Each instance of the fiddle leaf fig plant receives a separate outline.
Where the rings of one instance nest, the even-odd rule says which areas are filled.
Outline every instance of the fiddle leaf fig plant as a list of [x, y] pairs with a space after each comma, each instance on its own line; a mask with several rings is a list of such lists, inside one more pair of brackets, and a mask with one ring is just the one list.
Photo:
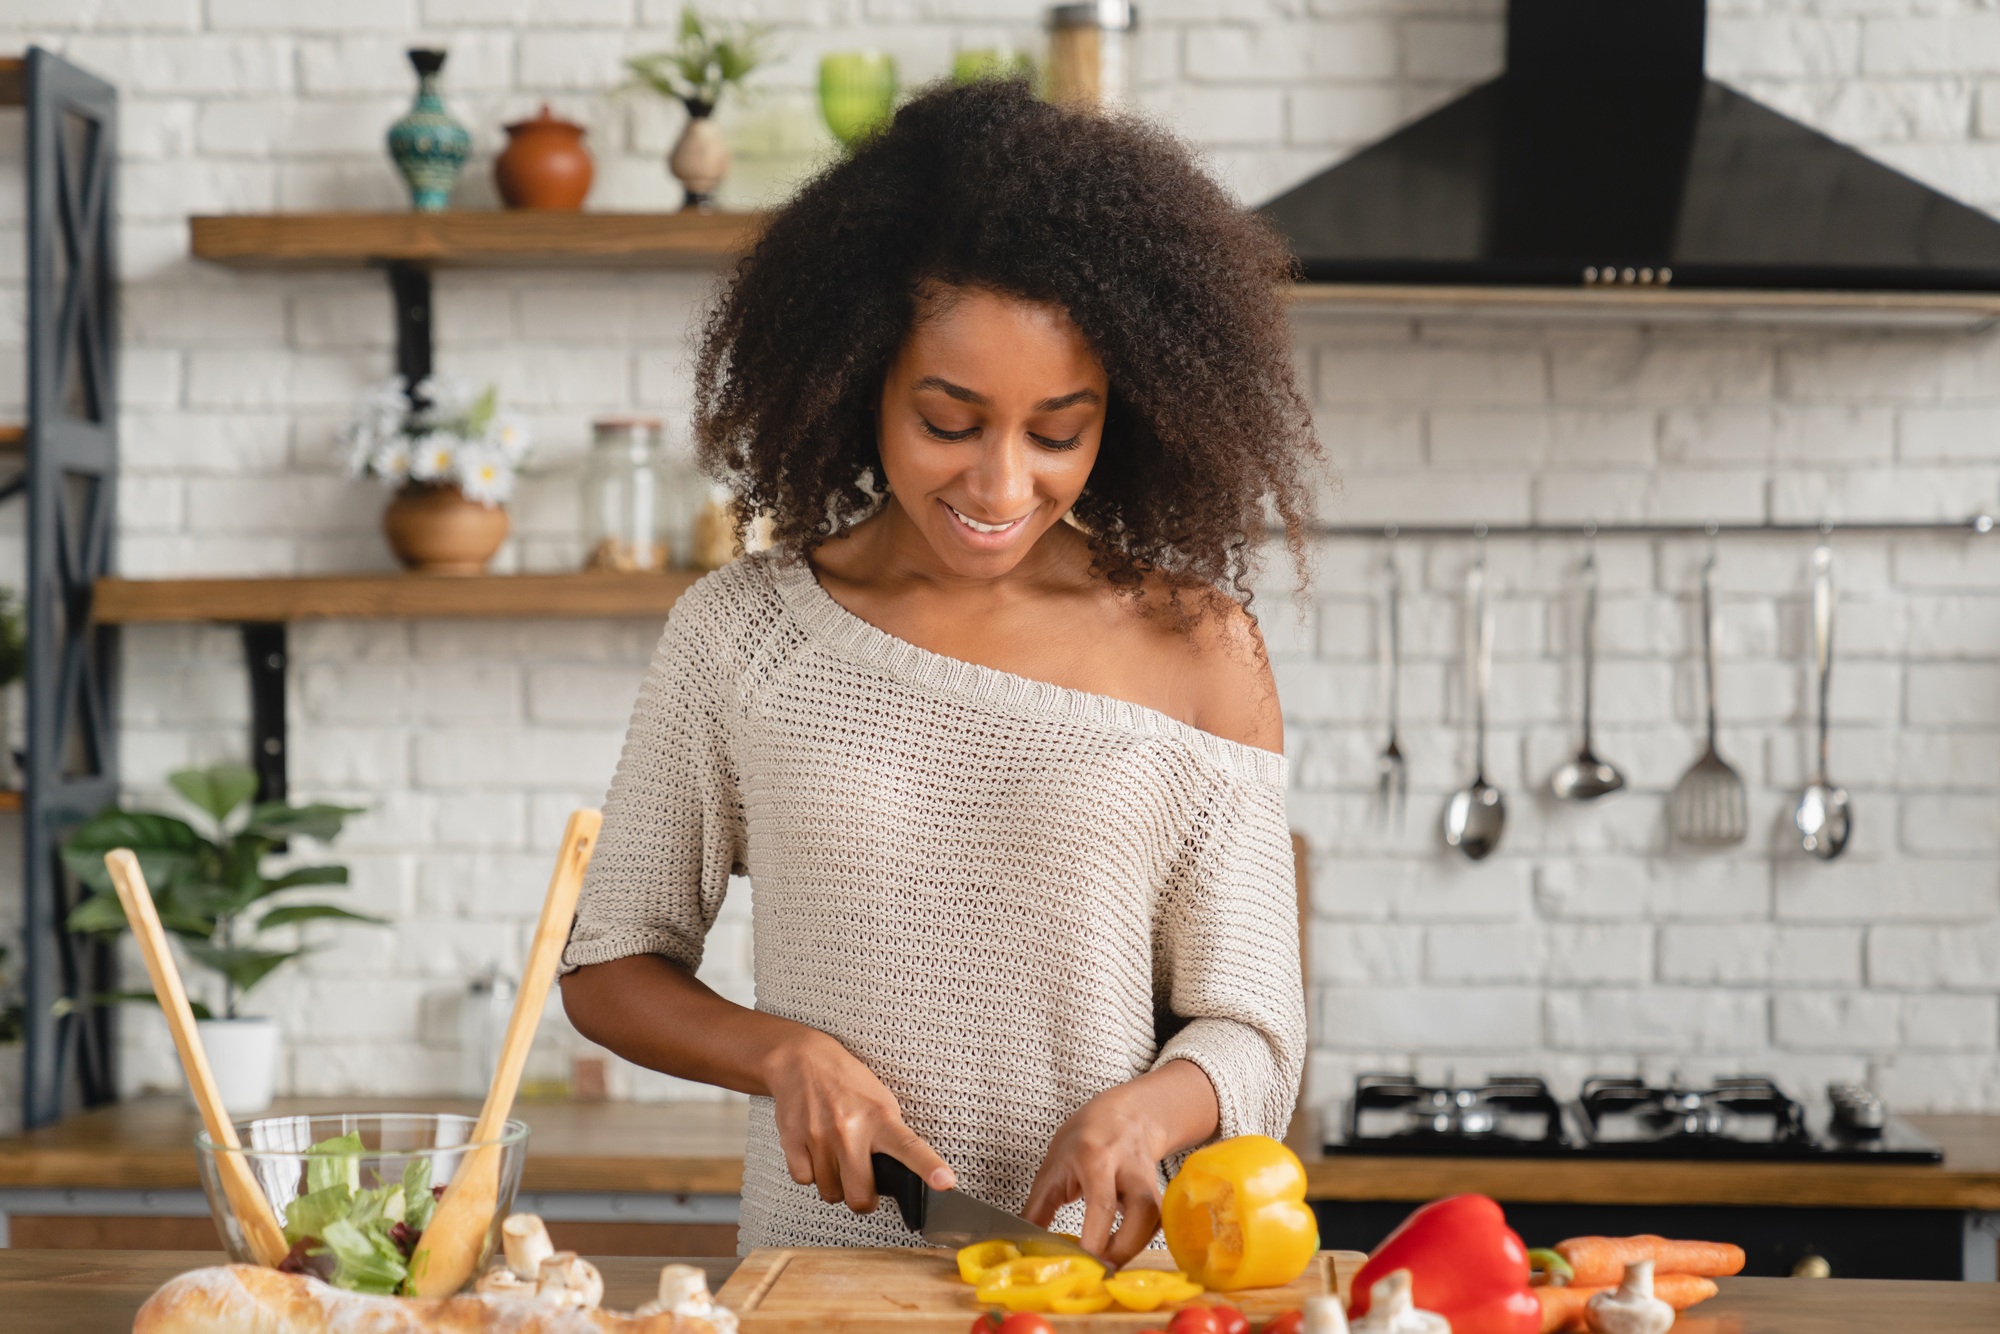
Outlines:
[[[308, 921], [337, 920], [380, 925], [382, 920], [328, 902], [271, 902], [299, 888], [345, 886], [349, 869], [337, 864], [310, 865], [267, 875], [265, 860], [290, 839], [330, 842], [360, 809], [321, 803], [253, 802], [258, 779], [246, 765], [224, 764], [175, 772], [168, 779], [174, 790], [206, 818], [202, 830], [186, 820], [157, 812], [110, 807], [79, 827], [62, 847], [63, 862], [91, 891], [68, 916], [70, 931], [113, 936], [128, 926], [103, 861], [107, 851], [129, 847], [140, 863], [165, 929], [178, 937], [188, 957], [221, 977], [224, 1017], [235, 1018], [240, 997], [307, 949], [279, 947], [265, 940], [263, 932]], [[152, 1000], [151, 993], [119, 993], [105, 1000]], [[204, 1005], [194, 1005], [198, 1018], [215, 1017]]]

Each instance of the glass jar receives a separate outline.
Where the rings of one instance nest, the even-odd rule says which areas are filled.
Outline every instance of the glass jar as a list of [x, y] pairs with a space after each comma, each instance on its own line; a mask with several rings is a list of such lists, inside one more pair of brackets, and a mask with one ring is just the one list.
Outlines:
[[593, 444], [583, 466], [582, 479], [587, 569], [627, 572], [664, 570], [671, 562], [671, 522], [668, 472], [659, 447], [660, 421], [655, 418], [627, 417], [593, 421]]
[[1135, 40], [1136, 8], [1129, 0], [1088, 0], [1084, 3], [1053, 4], [1046, 12], [1050, 38], [1048, 69], [1048, 93], [1052, 101], [1093, 105], [1132, 105], [1136, 95]]

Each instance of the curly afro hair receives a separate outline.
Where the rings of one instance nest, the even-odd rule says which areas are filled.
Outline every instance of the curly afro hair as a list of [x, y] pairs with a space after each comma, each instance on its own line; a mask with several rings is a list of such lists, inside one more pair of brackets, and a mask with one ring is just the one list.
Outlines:
[[1321, 457], [1308, 406], [1295, 382], [1282, 285], [1295, 271], [1286, 246], [1262, 220], [1238, 207], [1172, 135], [1139, 121], [1043, 103], [1020, 81], [990, 80], [921, 92], [849, 157], [818, 174], [776, 215], [727, 283], [706, 321], [696, 371], [694, 425], [702, 464], [735, 486], [738, 520], [767, 513], [778, 545], [806, 553], [874, 509], [878, 462], [874, 419], [884, 378], [933, 284], [984, 289], [1065, 308], [1102, 362], [1111, 387], [1101, 451], [1074, 515], [1095, 544], [1094, 571], [1135, 591], [1153, 573], [1175, 589], [1219, 589], [1246, 607], [1260, 540], [1275, 512], [1302, 573], [1312, 496], [1309, 468]]

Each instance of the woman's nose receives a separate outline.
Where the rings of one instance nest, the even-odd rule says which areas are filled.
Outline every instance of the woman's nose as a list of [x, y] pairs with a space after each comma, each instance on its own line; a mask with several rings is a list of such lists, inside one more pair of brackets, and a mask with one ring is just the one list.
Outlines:
[[968, 481], [972, 496], [989, 509], [988, 520], [1005, 520], [1015, 518], [1032, 497], [1034, 486], [1024, 441], [1004, 437], [990, 443], [983, 449]]

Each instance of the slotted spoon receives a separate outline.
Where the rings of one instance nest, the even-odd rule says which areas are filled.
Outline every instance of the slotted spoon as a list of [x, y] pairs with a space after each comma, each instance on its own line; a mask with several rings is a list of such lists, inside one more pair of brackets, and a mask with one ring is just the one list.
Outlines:
[[1692, 847], [1723, 848], [1742, 842], [1748, 831], [1746, 794], [1740, 775], [1718, 754], [1713, 632], [1713, 581], [1716, 559], [1712, 549], [1704, 564], [1701, 577], [1701, 620], [1707, 741], [1703, 752], [1677, 783], [1670, 798], [1669, 823], [1675, 839]]

